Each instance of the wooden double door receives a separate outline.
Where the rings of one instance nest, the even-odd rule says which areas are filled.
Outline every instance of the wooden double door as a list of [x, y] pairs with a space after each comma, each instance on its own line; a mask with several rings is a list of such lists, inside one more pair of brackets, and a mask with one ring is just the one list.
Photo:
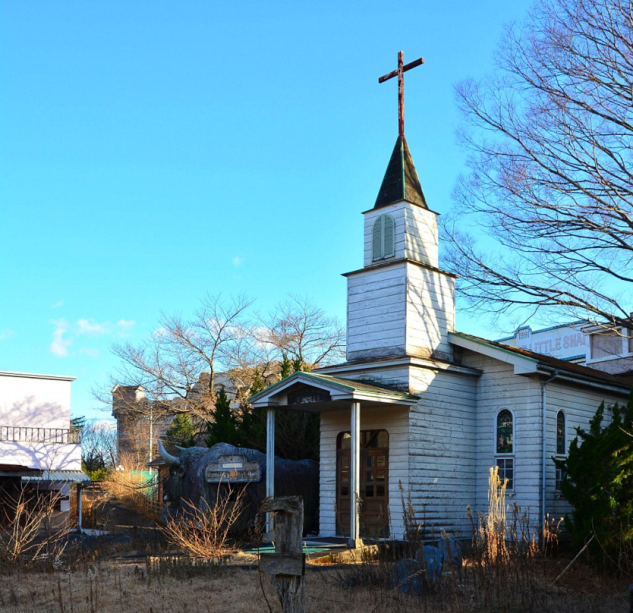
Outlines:
[[[389, 437], [386, 430], [361, 430], [360, 443], [360, 532], [361, 536], [380, 538], [389, 536], [388, 492], [389, 488]], [[337, 445], [337, 530], [340, 535], [349, 536], [350, 531], [351, 507], [351, 439], [349, 431], [338, 435]]]

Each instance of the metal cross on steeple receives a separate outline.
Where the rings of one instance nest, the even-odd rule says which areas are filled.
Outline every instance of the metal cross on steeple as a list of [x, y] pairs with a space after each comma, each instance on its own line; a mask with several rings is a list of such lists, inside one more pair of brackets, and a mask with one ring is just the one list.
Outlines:
[[398, 96], [399, 118], [399, 137], [404, 139], [404, 72], [423, 64], [424, 62], [424, 58], [420, 58], [406, 65], [403, 65], [403, 53], [401, 50], [398, 54], [398, 68], [395, 70], [383, 76], [378, 79], [379, 83], [382, 83], [398, 75]]

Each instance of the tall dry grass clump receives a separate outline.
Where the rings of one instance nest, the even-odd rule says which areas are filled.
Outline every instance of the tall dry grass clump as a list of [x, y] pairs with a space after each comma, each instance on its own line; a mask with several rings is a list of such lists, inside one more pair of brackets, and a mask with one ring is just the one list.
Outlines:
[[161, 511], [161, 505], [157, 498], [158, 487], [157, 476], [147, 470], [144, 462], [140, 461], [132, 454], [120, 457], [120, 464], [116, 469], [109, 472], [107, 480], [103, 482], [103, 486], [110, 496], [118, 500], [125, 506], [150, 519], [158, 519]]
[[6, 522], [0, 529], [0, 568], [4, 570], [14, 570], [21, 567], [25, 567], [46, 559], [51, 560], [58, 559], [63, 553], [67, 543], [66, 537], [71, 530], [68, 521], [60, 518], [58, 511], [61, 498], [61, 491], [49, 491], [44, 496], [22, 486], [15, 495], [6, 494]]
[[218, 558], [234, 551], [234, 547], [229, 547], [229, 533], [239, 518], [243, 510], [243, 500], [246, 492], [245, 488], [234, 489], [228, 486], [218, 487], [218, 494], [215, 502], [211, 504], [203, 499], [199, 507], [188, 501], [183, 501], [183, 512], [169, 519], [161, 529], [170, 544], [192, 556], [207, 558]]

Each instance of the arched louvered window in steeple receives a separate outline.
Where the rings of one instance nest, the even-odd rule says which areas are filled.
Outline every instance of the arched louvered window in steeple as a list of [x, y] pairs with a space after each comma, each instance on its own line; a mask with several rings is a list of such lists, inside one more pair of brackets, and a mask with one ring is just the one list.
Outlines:
[[372, 232], [372, 261], [384, 259], [395, 256], [395, 224], [393, 218], [388, 215], [381, 215], [375, 220]]

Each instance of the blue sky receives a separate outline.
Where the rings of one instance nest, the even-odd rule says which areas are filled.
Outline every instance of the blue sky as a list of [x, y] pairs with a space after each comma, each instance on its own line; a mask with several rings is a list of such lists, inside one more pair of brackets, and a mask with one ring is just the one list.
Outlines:
[[[452, 87], [463, 78], [480, 76], [492, 69], [492, 57], [504, 24], [525, 15], [529, 2], [332, 2], [161, 2], [0, 0], [0, 369], [77, 376], [73, 389], [73, 415], [104, 416], [89, 390], [104, 383], [117, 364], [108, 348], [117, 340], [139, 341], [152, 333], [161, 312], [189, 314], [206, 293], [248, 294], [264, 312], [290, 292], [311, 297], [329, 313], [345, 319], [345, 280], [339, 274], [362, 266], [362, 212], [373, 205], [397, 132], [396, 80], [379, 85], [377, 78], [395, 68], [397, 52], [402, 48], [407, 62], [423, 55], [426, 63], [405, 76], [407, 137], [430, 208], [444, 214], [450, 210], [452, 185], [464, 168], [465, 154], [456, 146], [454, 132], [459, 123]], [[458, 312], [458, 329], [482, 334], [491, 332]]]

